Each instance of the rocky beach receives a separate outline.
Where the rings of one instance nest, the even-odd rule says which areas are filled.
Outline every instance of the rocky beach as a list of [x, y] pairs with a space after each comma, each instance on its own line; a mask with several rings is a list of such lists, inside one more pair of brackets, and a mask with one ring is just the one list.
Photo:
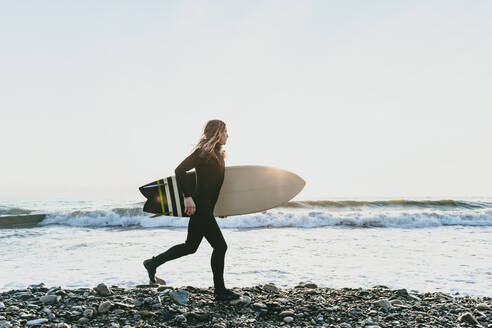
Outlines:
[[60, 287], [48, 287], [43, 284], [33, 285], [21, 290], [11, 290], [0, 294], [0, 328], [15, 327], [210, 327], [218, 328], [235, 327], [329, 327], [343, 328], [414, 327], [492, 327], [492, 298], [451, 295], [439, 292], [425, 293], [403, 289], [392, 290], [384, 286], [376, 286], [366, 289], [343, 289], [319, 288], [314, 282], [301, 282], [294, 288], [279, 288], [272, 284], [260, 285], [244, 288], [233, 288], [242, 295], [238, 300], [227, 302], [215, 302], [212, 288], [176, 287], [161, 285], [140, 285], [133, 288], [124, 288], [100, 284], [92, 288], [65, 289]]

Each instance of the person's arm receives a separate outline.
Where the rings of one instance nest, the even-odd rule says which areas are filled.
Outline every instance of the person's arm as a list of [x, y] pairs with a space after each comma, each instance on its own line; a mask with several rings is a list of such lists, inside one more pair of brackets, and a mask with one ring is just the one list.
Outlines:
[[179, 187], [183, 193], [184, 200], [185, 212], [188, 215], [193, 215], [196, 209], [195, 203], [191, 197], [193, 190], [190, 190], [189, 186], [185, 183], [186, 179], [186, 172], [196, 167], [201, 162], [201, 158], [199, 156], [200, 150], [197, 149], [190, 155], [181, 162], [175, 170], [176, 180]]

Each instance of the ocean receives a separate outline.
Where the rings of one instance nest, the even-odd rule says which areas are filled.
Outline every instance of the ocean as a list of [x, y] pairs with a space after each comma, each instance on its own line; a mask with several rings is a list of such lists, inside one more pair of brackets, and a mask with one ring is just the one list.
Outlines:
[[[228, 245], [225, 267], [225, 279], [227, 287], [244, 287], [272, 282], [281, 287], [293, 287], [302, 281], [313, 281], [321, 287], [340, 288], [367, 288], [377, 285], [384, 285], [390, 288], [403, 288], [420, 292], [434, 291], [473, 296], [492, 296], [492, 199], [442, 200], [423, 199], [401, 200], [319, 200], [290, 202], [280, 207], [261, 213], [217, 219]], [[123, 287], [130, 287], [149, 282], [142, 261], [186, 240], [187, 218], [162, 217], [151, 218], [141, 210], [144, 203], [135, 201], [26, 201], [0, 199], [0, 217], [46, 214], [46, 218], [36, 227], [0, 229], [0, 291], [25, 288], [29, 285], [43, 282], [49, 286], [61, 286], [65, 288], [93, 287], [102, 282]], [[212, 285], [212, 273], [210, 267], [211, 246], [204, 239], [196, 253], [164, 264], [157, 270], [157, 276], [174, 286], [208, 287]]]

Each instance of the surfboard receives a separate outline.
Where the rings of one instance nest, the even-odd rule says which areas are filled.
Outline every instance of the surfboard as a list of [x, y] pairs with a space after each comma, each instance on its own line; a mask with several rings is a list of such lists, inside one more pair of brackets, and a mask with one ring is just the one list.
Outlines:
[[[224, 180], [214, 211], [214, 216], [231, 216], [261, 212], [278, 206], [288, 201], [297, 195], [305, 185], [305, 181], [297, 175], [287, 170], [264, 166], [229, 166], [225, 168]], [[154, 181], [140, 187], [140, 191], [147, 199], [144, 205], [143, 211], [159, 215], [185, 217], [182, 192], [177, 183], [174, 175], [166, 178]], [[185, 182], [193, 191], [196, 185], [196, 173], [192, 171], [186, 173]]]

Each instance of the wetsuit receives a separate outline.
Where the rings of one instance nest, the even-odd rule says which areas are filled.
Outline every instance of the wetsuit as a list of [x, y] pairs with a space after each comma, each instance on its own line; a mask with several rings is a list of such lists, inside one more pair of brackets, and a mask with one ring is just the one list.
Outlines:
[[[223, 275], [224, 269], [224, 261], [227, 245], [214, 216], [213, 212], [224, 178], [224, 161], [222, 157], [219, 153], [220, 146], [218, 143], [215, 150], [217, 156], [210, 156], [207, 158], [200, 156], [201, 150], [197, 149], [189, 156], [175, 169], [176, 179], [182, 191], [184, 197], [192, 197], [196, 206], [196, 211], [190, 218], [188, 226], [188, 234], [185, 243], [179, 244], [172, 247], [165, 252], [153, 258], [153, 263], [156, 267], [168, 261], [190, 254], [195, 253], [204, 236], [213, 248], [211, 259], [211, 265], [213, 274], [215, 290], [225, 290]], [[186, 172], [194, 168], [196, 172], [197, 181], [195, 190], [189, 190], [189, 188], [185, 183]]]

